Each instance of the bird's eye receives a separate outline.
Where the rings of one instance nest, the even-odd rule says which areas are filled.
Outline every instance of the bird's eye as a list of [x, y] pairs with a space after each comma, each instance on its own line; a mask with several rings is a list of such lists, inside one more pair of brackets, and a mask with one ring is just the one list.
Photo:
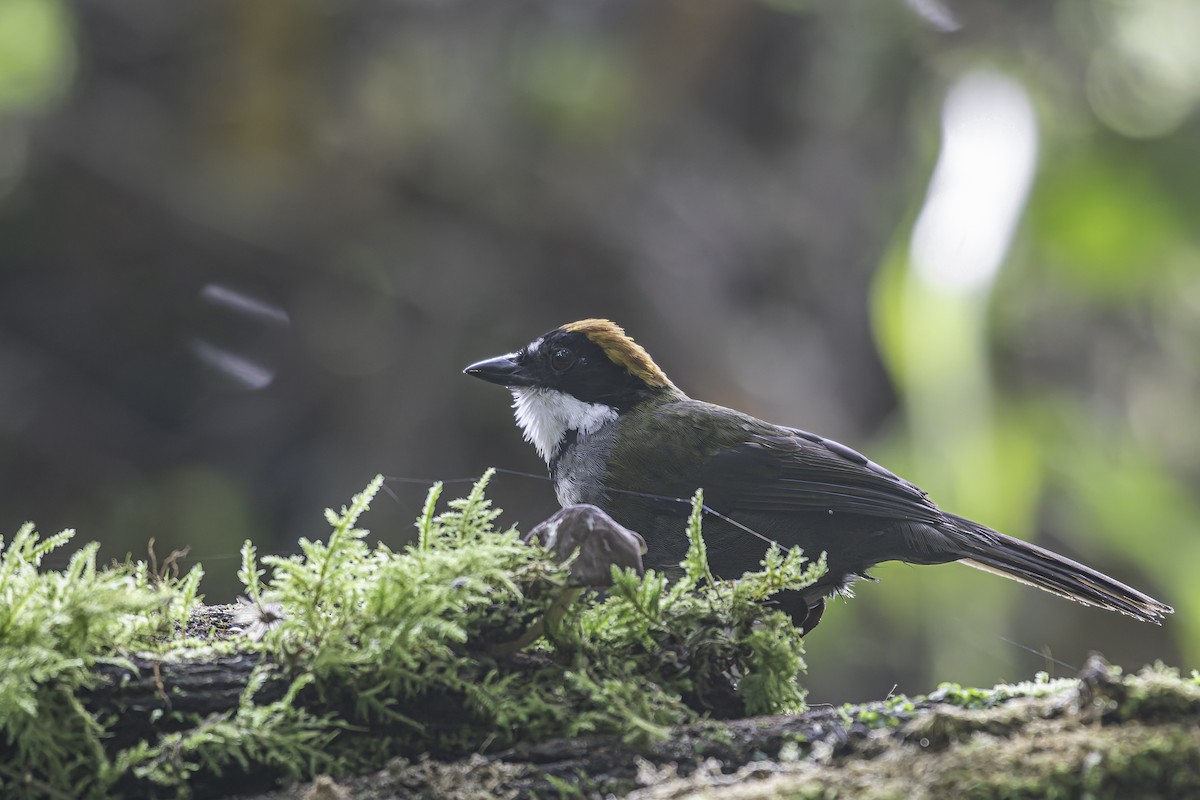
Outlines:
[[576, 355], [571, 349], [564, 347], [558, 347], [553, 350], [550, 359], [550, 367], [557, 373], [563, 373], [570, 369], [576, 362]]

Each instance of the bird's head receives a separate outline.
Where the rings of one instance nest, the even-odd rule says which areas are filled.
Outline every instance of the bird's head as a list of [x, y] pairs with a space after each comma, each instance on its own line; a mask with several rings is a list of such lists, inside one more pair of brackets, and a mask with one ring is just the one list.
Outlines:
[[473, 364], [464, 369], [465, 374], [508, 387], [513, 394], [517, 422], [547, 462], [552, 461], [569, 430], [586, 435], [649, 399], [682, 395], [642, 347], [613, 322], [603, 319], [586, 319], [558, 327], [535, 339], [520, 350]]

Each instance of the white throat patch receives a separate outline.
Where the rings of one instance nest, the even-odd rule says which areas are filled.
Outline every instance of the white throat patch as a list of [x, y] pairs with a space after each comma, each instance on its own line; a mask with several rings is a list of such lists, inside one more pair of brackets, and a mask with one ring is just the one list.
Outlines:
[[617, 411], [612, 407], [597, 403], [586, 403], [566, 393], [552, 389], [522, 387], [511, 389], [514, 399], [513, 406], [517, 423], [522, 430], [525, 439], [533, 444], [540, 455], [548, 464], [557, 453], [559, 445], [568, 431], [575, 430], [581, 436], [589, 434], [617, 418]]

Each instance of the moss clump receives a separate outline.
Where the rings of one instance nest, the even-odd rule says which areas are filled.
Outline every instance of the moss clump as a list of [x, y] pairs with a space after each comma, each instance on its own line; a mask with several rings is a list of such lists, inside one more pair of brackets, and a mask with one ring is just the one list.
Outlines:
[[145, 561], [98, 569], [96, 563], [97, 543], [88, 544], [74, 553], [65, 570], [40, 572], [44, 557], [73, 540], [73, 530], [43, 539], [26, 523], [7, 544], [0, 538], [0, 743], [0, 793], [6, 796], [17, 787], [36, 792], [53, 789], [75, 797], [108, 780], [112, 767], [99, 740], [105, 728], [80, 702], [79, 692], [93, 684], [92, 668], [102, 662], [120, 662], [129, 652], [165, 650], [164, 641], [180, 628], [197, 602], [197, 589], [203, 573], [198, 565], [181, 578], [154, 574]]
[[1001, 684], [989, 689], [969, 687], [963, 687], [956, 683], [947, 682], [940, 684], [937, 690], [929, 695], [929, 700], [936, 702], [945, 702], [966, 709], [975, 710], [993, 707], [1015, 697], [1034, 697], [1054, 694], [1077, 685], [1076, 679], [1051, 679], [1046, 672], [1038, 672], [1032, 681], [1025, 681], [1014, 684]]
[[[118, 748], [108, 734], [121, 724], [117, 717], [98, 718], [80, 699], [97, 663], [134, 654], [172, 660], [202, 659], [214, 649], [184, 633], [200, 576], [199, 567], [181, 579], [155, 580], [143, 563], [97, 571], [94, 545], [81, 550], [63, 573], [39, 572], [40, 558], [69, 539], [66, 534], [41, 542], [25, 528], [5, 553], [0, 588], [0, 730], [10, 747], [0, 755], [0, 788], [13, 795], [49, 793], [102, 796], [114, 788], [185, 794], [198, 779], [234, 773], [297, 777], [377, 768], [395, 754], [453, 754], [584, 733], [616, 734], [635, 744], [662, 739], [672, 727], [701, 717], [797, 711], [803, 708], [801, 636], [785, 615], [761, 603], [780, 589], [807, 587], [824, 568], [773, 548], [759, 572], [737, 582], [717, 582], [708, 571], [700, 529], [701, 497], [697, 494], [688, 528], [691, 544], [681, 579], [669, 585], [661, 574], [613, 571], [614, 586], [603, 599], [587, 593], [562, 616], [545, 614], [569, 592], [566, 568], [551, 561], [543, 548], [521, 544], [516, 530], [495, 530], [497, 514], [483, 494], [490, 474], [439, 514], [440, 485], [433, 487], [417, 524], [417, 541], [401, 551], [367, 543], [357, 522], [383, 481], [378, 478], [339, 513], [327, 513], [333, 529], [327, 541], [300, 540], [300, 555], [258, 557], [247, 541], [239, 573], [247, 592], [237, 616], [244, 629], [219, 645], [260, 659], [236, 708], [205, 716], [167, 709], [151, 732]], [[539, 622], [546, 616], [547, 638], [511, 657], [497, 656]], [[67, 724], [37, 727], [50, 713]]]
[[[654, 696], [665, 702], [655, 711], [627, 706], [607, 708], [604, 722], [580, 730], [619, 731], [632, 738], [665, 733], [641, 722], [677, 724], [693, 717], [671, 709], [678, 696], [694, 711], [701, 710], [723, 717], [802, 711], [805, 692], [796, 679], [804, 671], [802, 637], [785, 613], [769, 610], [761, 603], [780, 590], [806, 588], [824, 572], [824, 559], [809, 564], [797, 549], [785, 555], [774, 545], [765, 556], [761, 570], [734, 582], [718, 582], [710, 574], [701, 529], [702, 494], [697, 492], [688, 526], [690, 545], [682, 565], [683, 575], [673, 583], [651, 570], [642, 579], [630, 571], [616, 572], [607, 600], [597, 604], [580, 604], [550, 639], [557, 661], [568, 666], [565, 676], [601, 701], [624, 697], [639, 704]], [[611, 691], [598, 691], [593, 684], [598, 675], [606, 675]]]
[[801, 638], [786, 616], [761, 605], [776, 590], [807, 586], [823, 568], [773, 549], [760, 572], [735, 583], [716, 583], [708, 572], [700, 526], [701, 497], [697, 496], [688, 529], [691, 543], [682, 578], [669, 585], [662, 574], [615, 570], [607, 598], [586, 597], [550, 628], [548, 638], [517, 659], [492, 657], [493, 644], [518, 638], [567, 590], [565, 568], [550, 561], [545, 550], [520, 543], [517, 530], [497, 531], [492, 526], [498, 513], [483, 496], [489, 473], [462, 499], [451, 501], [449, 511], [434, 515], [441, 487], [434, 486], [418, 521], [418, 542], [401, 553], [366, 546], [354, 525], [374, 487], [340, 516], [330, 515], [334, 530], [327, 544], [302, 541], [300, 557], [263, 559], [275, 570], [270, 584], [259, 586], [256, 565], [248, 554], [242, 573], [252, 600], [282, 606], [287, 616], [263, 639], [264, 650], [290, 673], [310, 676], [317, 706], [339, 708], [350, 726], [395, 726], [386, 749], [451, 753], [585, 733], [619, 733], [633, 742], [667, 735], [668, 727], [690, 721], [703, 711], [729, 715], [800, 710], [803, 706]]
[[1141, 671], [1135, 680], [1123, 675], [1121, 669], [1093, 658], [1085, 668], [1083, 678], [1086, 691], [1081, 701], [1090, 712], [1106, 723], [1120, 723], [1133, 719], [1152, 721], [1156, 719], [1173, 719], [1184, 713], [1200, 714], [1200, 686], [1193, 675], [1190, 679], [1181, 678], [1179, 670], [1158, 663]]

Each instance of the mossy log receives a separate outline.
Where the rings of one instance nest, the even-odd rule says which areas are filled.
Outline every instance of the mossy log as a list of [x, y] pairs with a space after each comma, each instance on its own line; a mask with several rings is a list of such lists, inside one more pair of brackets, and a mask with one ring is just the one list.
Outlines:
[[[1095, 798], [1200, 796], [1200, 683], [1160, 668], [1125, 677], [1095, 656], [1077, 680], [1033, 683], [987, 690], [944, 689], [926, 697], [807, 711], [803, 714], [705, 723], [677, 730], [668, 740], [633, 748], [616, 736], [558, 740], [454, 759], [413, 752], [403, 754], [378, 774], [357, 777], [339, 776], [258, 796], [263, 800], [297, 797], [523, 797], [557, 795], [568, 787], [586, 797], [676, 798], [702, 791], [713, 797], [935, 797], [959, 794], [968, 797], [1090, 796]], [[93, 710], [118, 716], [112, 743], [116, 747], [170, 728], [173, 710], [213, 715], [235, 709], [258, 656], [233, 654], [202, 661], [157, 664], [135, 659], [136, 673], [115, 665], [102, 667], [96, 687], [84, 700]], [[249, 783], [247, 773], [205, 776], [191, 787], [201, 796], [230, 796], [268, 786], [273, 776], [259, 771]], [[254, 700], [267, 703], [282, 696], [286, 683], [281, 679], [265, 682]], [[198, 622], [216, 628], [228, 624], [228, 608], [208, 609]]]
[[554, 741], [445, 763], [429, 758], [397, 759], [377, 774], [338, 781], [327, 777], [253, 798], [261, 800], [367, 797], [379, 799], [420, 797], [503, 798], [562, 796], [635, 798], [643, 800], [691, 797], [724, 798], [1004, 798], [1083, 797], [1100, 799], [1200, 797], [1200, 682], [1161, 667], [1126, 677], [1094, 655], [1077, 680], [1030, 683], [987, 690], [947, 688], [921, 698], [812, 710], [804, 714], [707, 723], [682, 729], [656, 745], [635, 751], [613, 737]]
[[[85, 709], [99, 719], [110, 720], [103, 743], [111, 757], [141, 741], [154, 741], [164, 734], [190, 730], [199, 719], [224, 717], [238, 711], [253, 675], [266, 656], [253, 652], [211, 653], [180, 657], [159, 658], [135, 654], [121, 660], [97, 665], [90, 688], [79, 695]], [[203, 769], [191, 777], [188, 788], [195, 797], [221, 797], [232, 793], [266, 789], [274, 785], [279, 773], [264, 765], [254, 764], [242, 770], [235, 765], [218, 774]], [[461, 698], [431, 691], [398, 711], [422, 722], [430, 743], [443, 741], [437, 735], [471, 724], [472, 719]], [[478, 648], [489, 651], [534, 625], [540, 631], [540, 618], [521, 605], [496, 606], [484, 626], [473, 639]], [[199, 607], [191, 616], [186, 633], [216, 643], [235, 637], [234, 605]], [[265, 705], [282, 699], [295, 676], [282, 666], [270, 665], [251, 696], [255, 705]], [[318, 703], [322, 711], [331, 711], [344, 720], [356, 719], [353, 695]], [[157, 788], [129, 774], [117, 787], [123, 794], [156, 796]], [[367, 728], [357, 725], [344, 735], [366, 738], [395, 735], [395, 726]], [[522, 653], [511, 653], [505, 658], [513, 671], [537, 666]], [[462, 751], [443, 746], [432, 751], [445, 759], [463, 755]], [[315, 699], [302, 693], [299, 702]]]
[[[570, 625], [550, 622], [580, 590], [573, 578], [514, 540], [495, 536], [481, 483], [452, 512], [433, 518], [434, 491], [423, 518], [420, 548], [404, 554], [370, 551], [351, 527], [371, 496], [366, 491], [337, 519], [328, 544], [305, 542], [308, 559], [275, 559], [270, 600], [249, 589], [252, 601], [193, 612], [179, 641], [162, 625], [149, 631], [61, 686], [46, 684], [25, 695], [45, 716], [31, 717], [0, 763], [0, 780], [12, 796], [233, 796], [272, 788], [281, 775], [337, 774], [272, 796], [373, 797], [685, 796], [696, 791], [719, 796], [886, 797], [913, 796], [1200, 796], [1200, 679], [1157, 668], [1128, 678], [1094, 658], [1079, 679], [976, 690], [945, 689], [923, 698], [745, 719], [751, 708], [773, 711], [802, 708], [800, 637], [785, 616], [762, 607], [772, 588], [814, 578], [798, 553], [771, 557], [734, 587], [703, 584], [697, 569], [668, 593], [661, 578], [609, 570], [614, 586], [604, 603], [573, 606]], [[93, 574], [109, 605], [74, 604], [85, 633], [134, 585], [146, 590], [145, 607], [192, 601], [199, 573], [174, 593], [153, 594], [142, 570], [107, 577], [88, 571], [94, 547], [72, 561], [71, 574], [37, 573], [34, 566], [46, 547], [27, 537], [11, 560], [35, 590], [49, 592]], [[544, 542], [551, 552], [571, 553], [571, 566], [587, 560], [568, 539], [561, 525], [547, 527]], [[698, 495], [688, 533], [692, 545], [685, 565], [704, 563]], [[550, 643], [530, 651], [523, 648], [545, 629]], [[258, 574], [249, 544], [242, 573]], [[613, 735], [553, 739], [582, 731], [603, 731]], [[381, 764], [389, 766], [375, 775], [351, 775]]]

